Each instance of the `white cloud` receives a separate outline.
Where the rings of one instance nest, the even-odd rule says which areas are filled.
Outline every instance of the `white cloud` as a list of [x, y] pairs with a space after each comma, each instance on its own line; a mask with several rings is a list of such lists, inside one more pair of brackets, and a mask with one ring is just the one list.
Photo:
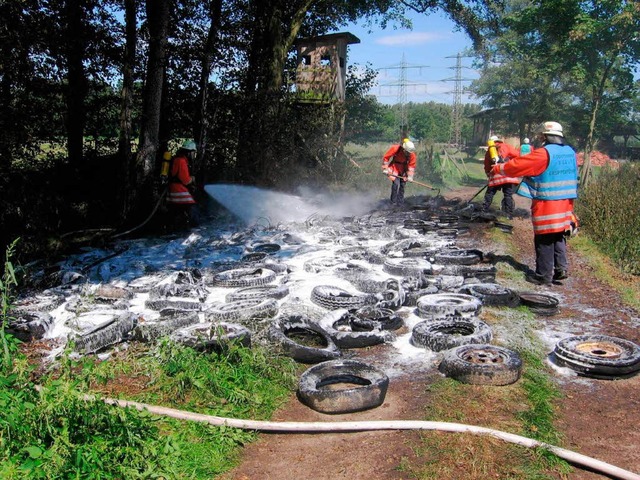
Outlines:
[[429, 32], [409, 32], [396, 35], [385, 36], [380, 38], [375, 41], [376, 44], [390, 46], [405, 45], [403, 46], [412, 45], [418, 45], [442, 40], [448, 37], [448, 34]]

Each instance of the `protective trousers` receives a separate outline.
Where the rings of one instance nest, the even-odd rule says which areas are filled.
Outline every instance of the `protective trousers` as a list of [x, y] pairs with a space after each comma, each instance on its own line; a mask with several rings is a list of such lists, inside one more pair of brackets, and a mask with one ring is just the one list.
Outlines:
[[513, 198], [517, 185], [512, 183], [507, 183], [496, 186], [488, 186], [485, 194], [483, 206], [483, 211], [488, 211], [495, 195], [501, 189], [503, 193], [503, 197], [501, 205], [502, 209], [507, 215], [512, 216], [515, 208], [515, 203]]
[[404, 202], [405, 181], [399, 177], [395, 177], [392, 182], [391, 193], [390, 201], [392, 205], [402, 205]]
[[547, 282], [551, 282], [555, 272], [562, 270], [566, 272], [568, 265], [566, 250], [566, 235], [562, 232], [534, 235], [534, 242], [536, 257], [536, 274]]

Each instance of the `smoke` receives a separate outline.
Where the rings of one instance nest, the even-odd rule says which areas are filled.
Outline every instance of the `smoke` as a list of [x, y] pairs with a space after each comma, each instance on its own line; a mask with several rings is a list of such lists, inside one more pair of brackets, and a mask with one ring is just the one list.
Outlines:
[[268, 219], [270, 223], [302, 222], [315, 215], [338, 217], [362, 215], [375, 207], [377, 200], [371, 195], [359, 195], [343, 193], [338, 194], [328, 193], [318, 193], [304, 187], [299, 189], [300, 195], [292, 195], [249, 186], [222, 184], [212, 184], [204, 187], [208, 195], [248, 224], [254, 223], [261, 219]]

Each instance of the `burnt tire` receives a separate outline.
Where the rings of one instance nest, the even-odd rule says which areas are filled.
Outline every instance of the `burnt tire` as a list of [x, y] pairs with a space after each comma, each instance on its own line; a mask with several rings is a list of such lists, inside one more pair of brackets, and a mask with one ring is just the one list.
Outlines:
[[581, 375], [596, 378], [618, 378], [632, 375], [640, 371], [640, 347], [633, 342], [620, 338], [603, 335], [582, 335], [564, 338], [556, 344], [553, 353], [558, 364], [572, 369]]
[[247, 348], [251, 348], [251, 333], [247, 328], [241, 325], [227, 322], [208, 322], [204, 323], [199, 323], [178, 329], [169, 337], [175, 342], [192, 348], [199, 351], [211, 352], [213, 351], [218, 352], [226, 350], [229, 346], [234, 345], [241, 346]]
[[82, 354], [96, 353], [123, 341], [127, 336], [135, 327], [137, 323], [137, 317], [135, 314], [127, 313], [115, 318], [110, 322], [84, 335], [73, 337], [75, 344], [75, 351]]
[[404, 326], [404, 320], [391, 309], [385, 308], [381, 308], [377, 306], [367, 306], [359, 309], [352, 313], [363, 322], [371, 322], [379, 326], [380, 329], [385, 330], [398, 330]]
[[[389, 382], [388, 376], [376, 368], [361, 362], [353, 360], [334, 360], [321, 363], [306, 370], [301, 376], [299, 382], [298, 394], [301, 401], [310, 408], [321, 413], [334, 414], [357, 412], [374, 408], [380, 406], [384, 402]], [[343, 388], [339, 388], [342, 384]]]
[[201, 311], [203, 304], [198, 301], [184, 300], [174, 300], [158, 299], [156, 300], [147, 300], [145, 303], [145, 307], [152, 310], [161, 311], [165, 309], [170, 309], [188, 311]]
[[522, 360], [517, 352], [501, 347], [485, 344], [471, 344], [458, 347], [445, 352], [443, 359], [439, 365], [439, 371], [448, 377], [453, 378], [463, 383], [479, 385], [488, 385], [499, 386], [513, 384], [519, 379], [522, 368]]
[[276, 273], [272, 270], [264, 268], [241, 268], [237, 269], [233, 269], [220, 272], [213, 276], [212, 282], [214, 286], [223, 287], [244, 287], [268, 284], [272, 282], [276, 277]]
[[480, 300], [471, 295], [452, 293], [438, 293], [436, 294], [428, 295], [421, 297], [417, 300], [417, 312], [420, 317], [430, 319], [435, 319], [456, 316], [474, 316], [480, 313], [482, 304]]
[[476, 284], [470, 284], [462, 288], [459, 292], [471, 295], [481, 300], [482, 304], [485, 306], [503, 306], [514, 307], [520, 304], [520, 298], [517, 293], [510, 289], [495, 283], [478, 283]]
[[324, 327], [327, 332], [339, 348], [363, 348], [388, 342], [394, 341], [397, 337], [393, 332], [380, 328], [380, 325], [370, 321], [366, 321], [350, 313], [346, 312], [341, 317]]
[[420, 322], [414, 326], [410, 341], [414, 346], [421, 347], [425, 347], [436, 352], [447, 350], [463, 345], [474, 344], [482, 344], [490, 342], [492, 338], [492, 331], [488, 324], [478, 319], [474, 319], [455, 317], [442, 320]]
[[359, 308], [376, 301], [375, 297], [371, 295], [354, 295], [341, 288], [327, 285], [321, 285], [313, 288], [311, 295], [311, 301], [316, 304], [330, 310], [334, 310], [344, 308], [349, 310]]
[[285, 285], [261, 285], [259, 286], [245, 287], [229, 293], [225, 297], [226, 302], [231, 302], [241, 300], [246, 300], [270, 298], [280, 299], [289, 294], [289, 287]]
[[49, 313], [43, 312], [18, 312], [8, 323], [5, 331], [23, 342], [27, 342], [42, 339], [47, 332], [52, 326], [54, 322], [53, 318]]
[[482, 257], [483, 255], [481, 251], [468, 249], [469, 250], [448, 250], [439, 252], [434, 255], [434, 259], [435, 263], [443, 264], [466, 265], [471, 265], [476, 264], [482, 261]]
[[274, 342], [280, 345], [284, 353], [298, 362], [309, 364], [322, 362], [339, 358], [342, 354], [326, 330], [305, 315], [291, 315], [285, 318], [275, 319], [268, 331], [268, 337]]
[[424, 259], [415, 257], [411, 257], [409, 258], [390, 258], [386, 259], [383, 265], [383, 271], [392, 275], [401, 276], [418, 276], [422, 274], [427, 274], [432, 272], [432, 264], [428, 261]]
[[538, 315], [549, 316], [555, 315], [559, 310], [559, 300], [553, 296], [549, 295], [532, 292], [520, 292], [518, 294], [521, 304], [528, 307], [532, 312], [538, 314]]

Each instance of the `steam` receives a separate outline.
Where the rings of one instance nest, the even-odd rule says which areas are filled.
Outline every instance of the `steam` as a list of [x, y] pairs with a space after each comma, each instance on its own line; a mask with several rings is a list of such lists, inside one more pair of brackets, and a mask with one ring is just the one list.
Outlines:
[[261, 218], [266, 218], [272, 223], [303, 222], [313, 215], [328, 216], [336, 218], [361, 215], [373, 209], [377, 201], [373, 196], [348, 194], [315, 193], [306, 188], [298, 189], [302, 196], [292, 195], [249, 186], [222, 184], [212, 184], [204, 187], [208, 195], [248, 224], [257, 222]]

